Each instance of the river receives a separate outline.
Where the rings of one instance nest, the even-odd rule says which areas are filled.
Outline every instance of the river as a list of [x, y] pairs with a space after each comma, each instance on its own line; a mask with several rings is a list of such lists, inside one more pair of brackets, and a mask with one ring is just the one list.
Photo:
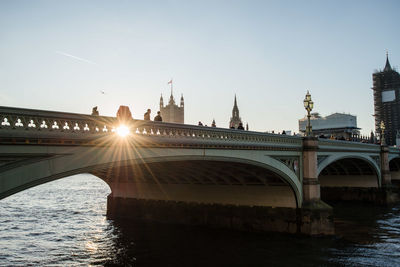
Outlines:
[[111, 221], [106, 218], [106, 198], [110, 191], [109, 187], [101, 180], [88, 174], [80, 174], [42, 185], [16, 194], [0, 201], [0, 266], [86, 266], [90, 265], [105, 266], [400, 266], [400, 205], [385, 208], [357, 205], [335, 204], [335, 217], [336, 237], [317, 238], [282, 234], [265, 234], [196, 227]]

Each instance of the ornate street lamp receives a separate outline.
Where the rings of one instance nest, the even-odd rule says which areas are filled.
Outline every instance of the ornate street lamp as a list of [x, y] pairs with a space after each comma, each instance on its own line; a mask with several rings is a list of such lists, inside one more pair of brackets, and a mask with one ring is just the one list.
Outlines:
[[382, 120], [380, 124], [381, 132], [381, 145], [385, 145], [385, 125], [383, 121]]
[[313, 108], [314, 103], [313, 102], [311, 99], [311, 96], [308, 90], [307, 93], [303, 102], [304, 104], [305, 110], [306, 108], [308, 115], [307, 113], [308, 122], [306, 128], [306, 136], [311, 136], [312, 128], [310, 120], [311, 116], [311, 114], [310, 114]]

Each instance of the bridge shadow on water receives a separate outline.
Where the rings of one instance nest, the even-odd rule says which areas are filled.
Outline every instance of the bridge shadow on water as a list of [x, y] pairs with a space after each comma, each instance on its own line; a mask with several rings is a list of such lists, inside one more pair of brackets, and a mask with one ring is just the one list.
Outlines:
[[99, 179], [92, 176], [80, 175], [33, 188], [2, 201], [0, 207], [0, 266], [66, 266], [89, 265], [112, 266], [400, 266], [400, 205], [389, 207], [362, 205], [358, 203], [333, 203], [337, 236], [331, 237], [313, 237], [274, 233], [258, 233], [190, 226], [145, 223], [105, 219], [106, 208], [105, 197], [109, 192], [109, 188]]
[[374, 205], [370, 203], [350, 202], [338, 201], [329, 203], [334, 209], [335, 232], [337, 237], [358, 244], [373, 244], [391, 236], [398, 238], [400, 237], [400, 204], [388, 206]]
[[328, 203], [334, 206], [335, 225], [337, 235], [333, 237], [312, 237], [285, 234], [245, 232], [190, 226], [145, 223], [105, 219], [106, 208], [105, 197], [111, 191], [100, 179], [86, 175], [80, 175], [44, 185], [36, 187], [2, 201], [0, 207], [0, 266], [66, 266], [89, 265], [112, 266], [400, 266], [400, 204], [390, 207], [383, 207], [350, 203]]
[[[113, 221], [116, 233], [115, 246], [119, 248], [114, 258], [99, 264], [107, 266], [320, 266], [328, 263], [333, 255], [330, 255], [329, 248], [342, 243], [335, 238], [311, 238], [303, 236], [295, 236], [287, 234], [267, 233], [252, 233], [192, 226], [174, 225], [121, 221]], [[342, 246], [346, 246], [344, 242]]]
[[111, 221], [115, 233], [114, 245], [116, 252], [113, 258], [96, 264], [107, 266], [362, 266], [394, 266], [400, 264], [400, 205], [389, 207], [370, 206], [357, 203], [334, 203], [336, 236], [332, 237], [312, 237], [275, 233], [256, 233], [192, 226], [174, 225], [125, 221]]

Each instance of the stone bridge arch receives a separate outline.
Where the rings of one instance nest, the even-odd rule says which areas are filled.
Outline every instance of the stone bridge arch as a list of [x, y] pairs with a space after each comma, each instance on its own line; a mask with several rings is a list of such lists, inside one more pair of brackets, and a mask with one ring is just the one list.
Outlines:
[[[231, 199], [223, 198], [219, 199], [214, 196], [214, 201], [222, 201], [226, 204], [240, 204], [232, 200], [236, 198], [244, 200], [250, 195], [250, 205], [258, 205], [293, 207], [300, 207], [302, 203], [302, 189], [299, 177], [281, 161], [265, 155], [262, 151], [245, 151], [237, 153], [233, 156], [229, 151], [223, 150], [152, 148], [139, 148], [131, 150], [123, 149], [119, 151], [108, 148], [91, 148], [92, 152], [91, 157], [85, 158], [78, 156], [89, 153], [83, 147], [68, 150], [52, 148], [52, 153], [45, 155], [31, 155], [29, 159], [2, 170], [0, 176], [2, 184], [0, 198], [3, 198], [31, 187], [69, 176], [82, 173], [90, 173], [104, 180], [111, 188], [112, 194], [123, 196], [128, 193], [123, 189], [127, 182], [133, 182], [129, 179], [130, 174], [126, 171], [135, 167], [144, 174], [142, 178], [156, 173], [153, 187], [141, 180], [140, 175], [135, 174], [137, 188], [146, 188], [150, 192], [147, 197], [157, 197], [155, 192], [159, 189], [176, 187], [170, 192], [166, 192], [166, 196], [157, 198], [168, 199], [174, 200], [174, 190], [184, 190], [190, 188], [195, 193], [194, 187], [207, 188], [215, 191], [215, 195], [226, 192], [231, 194]], [[171, 174], [163, 178], [159, 171], [166, 167], [168, 173], [172, 170], [185, 169], [175, 178]], [[198, 173], [202, 178], [195, 180]], [[146, 197], [143, 193], [137, 197]], [[211, 170], [206, 170], [211, 163]], [[213, 171], [218, 173], [212, 177]]]
[[373, 193], [381, 187], [381, 178], [380, 169], [377, 160], [379, 161], [379, 156], [376, 160], [369, 155], [358, 154], [356, 155], [346, 155], [338, 154], [329, 156], [318, 165], [318, 178], [321, 188], [321, 199], [328, 201], [333, 200], [361, 200], [372, 201]]
[[323, 169], [324, 169], [330, 164], [336, 161], [343, 159], [359, 159], [364, 161], [370, 164], [374, 169], [379, 176], [380, 176], [380, 168], [377, 162], [377, 160], [379, 160], [379, 155], [375, 156], [378, 157], [377, 159], [373, 159], [370, 155], [356, 154], [334, 154], [332, 155], [327, 156], [323, 156], [321, 157], [325, 157], [318, 165], [318, 175], [320, 174]]

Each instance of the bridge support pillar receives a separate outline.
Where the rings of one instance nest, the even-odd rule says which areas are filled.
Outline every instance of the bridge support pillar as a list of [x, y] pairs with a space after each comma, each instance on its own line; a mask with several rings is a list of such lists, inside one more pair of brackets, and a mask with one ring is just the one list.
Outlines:
[[381, 177], [382, 187], [389, 186], [391, 185], [391, 175], [389, 165], [389, 161], [388, 157], [389, 151], [388, 146], [384, 145], [386, 146], [381, 146], [381, 154], [380, 152], [381, 158]]
[[322, 201], [320, 195], [320, 184], [318, 180], [317, 171], [318, 164], [317, 160], [318, 140], [316, 137], [305, 137], [303, 140], [303, 205], [301, 208], [301, 232], [305, 234], [314, 235], [322, 234], [327, 235], [334, 234], [333, 211], [332, 207]]
[[380, 195], [384, 196], [380, 198], [380, 202], [381, 202], [385, 205], [389, 204], [398, 203], [399, 199], [398, 188], [392, 185], [392, 179], [389, 164], [389, 149], [387, 145], [382, 145], [381, 148], [380, 158], [381, 158], [380, 164], [381, 164], [381, 185]]
[[305, 137], [303, 140], [303, 190], [304, 202], [311, 202], [320, 201], [320, 184], [318, 180], [317, 171], [317, 156], [318, 142], [317, 138], [311, 137]]

